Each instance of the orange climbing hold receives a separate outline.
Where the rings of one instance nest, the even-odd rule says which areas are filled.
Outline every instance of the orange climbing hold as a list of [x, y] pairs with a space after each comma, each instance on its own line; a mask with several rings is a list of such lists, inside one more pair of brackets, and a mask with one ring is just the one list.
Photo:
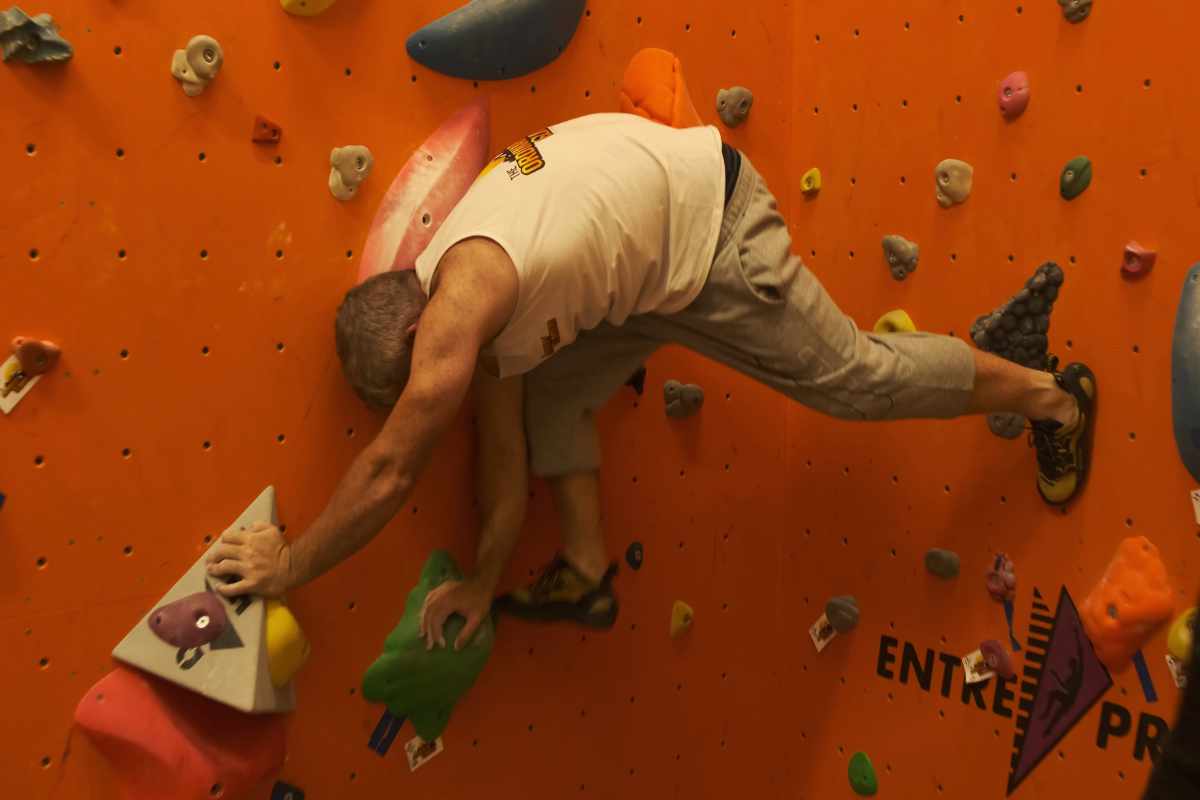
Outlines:
[[655, 48], [646, 48], [635, 54], [626, 68], [620, 90], [620, 111], [631, 113], [678, 128], [698, 126], [702, 124], [688, 92], [679, 59], [671, 52]]
[[92, 687], [76, 707], [75, 720], [112, 766], [126, 800], [209, 800], [213, 797], [239, 798], [282, 765], [286, 752], [284, 717], [279, 714], [248, 715], [135, 669], [119, 667]]
[[1080, 608], [1084, 628], [1102, 662], [1112, 671], [1123, 670], [1157, 629], [1169, 620], [1174, 611], [1173, 594], [1166, 568], [1156, 547], [1146, 537], [1131, 537], [1122, 542], [1099, 583], [1083, 602]]
[[252, 141], [259, 143], [276, 143], [280, 141], [282, 134], [281, 126], [260, 115], [256, 115], [252, 135]]

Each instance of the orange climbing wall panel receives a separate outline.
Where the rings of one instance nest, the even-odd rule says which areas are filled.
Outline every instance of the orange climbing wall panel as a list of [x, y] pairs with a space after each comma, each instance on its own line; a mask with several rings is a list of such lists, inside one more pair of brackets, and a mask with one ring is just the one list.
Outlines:
[[[289, 535], [305, 530], [353, 456], [381, 425], [343, 383], [332, 347], [332, 319], [379, 199], [411, 151], [451, 112], [481, 92], [492, 98], [493, 150], [555, 120], [616, 108], [616, 87], [629, 56], [648, 45], [678, 53], [700, 114], [714, 124], [716, 89], [742, 83], [757, 94], [749, 123], [725, 135], [765, 173], [793, 227], [797, 250], [863, 327], [889, 308], [906, 307], [920, 328], [963, 336], [974, 317], [1002, 302], [1043, 260], [1057, 260], [1068, 275], [1051, 327], [1052, 349], [1096, 368], [1103, 398], [1094, 475], [1082, 499], [1065, 513], [1044, 508], [1033, 489], [1032, 455], [1022, 443], [993, 439], [980, 420], [862, 427], [823, 419], [722, 368], [673, 348], [652, 358], [646, 397], [624, 390], [604, 413], [604, 506], [611, 553], [642, 540], [646, 566], [618, 578], [622, 617], [609, 634], [502, 622], [492, 663], [456, 713], [439, 759], [409, 774], [400, 743], [382, 760], [365, 746], [380, 713], [356, 692], [431, 548], [446, 547], [468, 562], [474, 538], [469, 411], [442, 445], [407, 508], [365, 552], [291, 598], [315, 652], [300, 678], [284, 778], [316, 798], [462, 796], [849, 798], [845, 769], [854, 750], [871, 755], [886, 798], [1004, 798], [1020, 691], [981, 710], [943, 664], [1007, 632], [980, 579], [995, 548], [1012, 553], [1020, 576], [1015, 629], [1025, 642], [1035, 586], [1053, 611], [1061, 585], [1080, 601], [1125, 535], [1149, 535], [1174, 574], [1181, 608], [1196, 592], [1197, 533], [1185, 493], [1193, 484], [1174, 453], [1169, 412], [1170, 329], [1200, 206], [1196, 68], [1187, 59], [1197, 12], [1176, 3], [1098, 1], [1091, 20], [1069, 27], [1052, 0], [990, 2], [594, 2], [564, 56], [533, 76], [481, 87], [433, 74], [406, 59], [405, 36], [455, 3], [342, 3], [313, 20], [285, 16], [274, 1], [198, 4], [47, 0], [27, 9], [53, 13], [77, 55], [64, 69], [0, 68], [2, 193], [0, 334], [48, 337], [64, 346], [62, 363], [1, 424], [0, 678], [8, 699], [0, 734], [0, 784], [12, 798], [115, 798], [114, 780], [88, 741], [71, 733], [71, 710], [87, 688], [110, 669], [109, 649], [265, 484], [275, 483]], [[1083, 789], [1104, 797], [1138, 797], [1149, 767], [1146, 745], [1176, 706], [1161, 633], [1145, 651], [1161, 700], [1147, 704], [1133, 671], [1125, 672], [1013, 794], [1045, 798]], [[220, 39], [227, 63], [205, 95], [187, 99], [167, 72], [172, 52], [198, 32]], [[353, 203], [337, 204], [325, 189], [330, 148], [356, 142], [373, 148], [376, 170]], [[527, 537], [508, 577], [515, 584], [554, 550], [557, 527], [542, 484], [535, 484]], [[816, 656], [805, 632], [830, 594], [856, 594], [863, 622]], [[975, 192], [966, 205], [944, 212], [933, 202], [933, 166], [947, 156], [975, 164]], [[697, 419], [667, 423], [658, 393], [668, 376], [703, 384], [709, 400]], [[1005, 125], [994, 106], [995, 83], [1015, 68], [1030, 72], [1034, 100], [1021, 120]], [[878, 243], [884, 233], [902, 233], [922, 245], [921, 269], [902, 285], [890, 280]], [[1060, 166], [1082, 152], [1095, 162], [1093, 187], [1070, 205], [1056, 195]], [[1161, 252], [1148, 280], [1126, 284], [1118, 274], [1122, 245], [1133, 238]], [[934, 544], [960, 552], [964, 575], [946, 584], [923, 574], [921, 554]], [[681, 642], [666, 637], [673, 599], [695, 607], [696, 626]], [[249, 142], [256, 113], [283, 125], [278, 148]], [[816, 164], [826, 187], [811, 201], [798, 192], [798, 175]], [[926, 690], [912, 662], [902, 671], [905, 649], [935, 665]]]

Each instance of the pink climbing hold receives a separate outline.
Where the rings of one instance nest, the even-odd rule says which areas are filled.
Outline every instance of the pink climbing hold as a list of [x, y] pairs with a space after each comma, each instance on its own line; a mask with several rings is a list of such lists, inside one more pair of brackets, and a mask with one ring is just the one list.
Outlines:
[[1021, 70], [1010, 74], [1001, 81], [998, 91], [998, 99], [1000, 111], [1006, 119], [1011, 120], [1016, 119], [1025, 111], [1030, 99], [1030, 89], [1028, 75]]
[[1004, 646], [997, 640], [988, 640], [981, 643], [980, 650], [989, 668], [1001, 678], [1010, 679], [1016, 676], [1015, 666], [1012, 657]]
[[1121, 270], [1126, 277], [1139, 277], [1144, 275], [1152, 269], [1156, 260], [1156, 252], [1145, 248], [1135, 241], [1132, 241], [1126, 245]]
[[1017, 583], [1014, 564], [1008, 556], [999, 552], [994, 558], [993, 564], [986, 576], [987, 591], [994, 601], [1002, 603], [1011, 600], [1015, 597], [1015, 591]]
[[239, 798], [282, 766], [286, 753], [285, 714], [246, 714], [191, 691], [127, 667], [118, 667], [87, 691], [75, 710], [75, 722], [112, 766], [125, 800], [210, 800], [214, 797]]
[[358, 273], [358, 282], [392, 269], [409, 269], [414, 266], [416, 257], [426, 248], [440, 226], [467, 191], [487, 162], [489, 142], [490, 116], [486, 98], [482, 97], [449, 117], [411, 156], [393, 181], [382, 201], [369, 230]]

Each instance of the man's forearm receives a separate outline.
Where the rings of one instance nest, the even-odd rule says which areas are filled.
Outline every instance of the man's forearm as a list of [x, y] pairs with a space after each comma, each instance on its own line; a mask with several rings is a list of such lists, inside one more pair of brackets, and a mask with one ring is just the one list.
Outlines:
[[485, 466], [480, 477], [479, 491], [482, 508], [480, 541], [477, 553], [475, 577], [491, 591], [495, 591], [522, 532], [525, 517], [528, 486], [527, 468], [523, 448], [519, 452], [511, 453], [509, 458], [503, 460], [504, 464], [493, 464]]
[[318, 577], [363, 547], [391, 520], [404, 504], [411, 490], [414, 477], [397, 467], [393, 459], [380, 456], [372, 446], [359, 454], [338, 486], [326, 507], [305, 533], [290, 545], [291, 560], [289, 584], [294, 587]]

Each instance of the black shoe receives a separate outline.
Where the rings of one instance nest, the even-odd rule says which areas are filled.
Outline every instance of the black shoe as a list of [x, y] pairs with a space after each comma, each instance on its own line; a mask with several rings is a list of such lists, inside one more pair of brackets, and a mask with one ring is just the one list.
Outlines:
[[[1051, 505], [1063, 505], [1072, 499], [1081, 489], [1089, 472], [1094, 428], [1094, 410], [1097, 393], [1097, 381], [1091, 370], [1082, 363], [1071, 363], [1060, 373], [1054, 373], [1057, 385], [1075, 399], [1078, 410], [1077, 421], [1069, 429], [1056, 421], [1033, 421], [1029, 444], [1036, 449], [1038, 470], [1037, 485], [1042, 498]], [[1050, 364], [1056, 363], [1056, 359], [1050, 357]]]
[[611, 564], [599, 582], [591, 582], [560, 556], [556, 557], [532, 584], [497, 598], [494, 604], [496, 610], [519, 618], [542, 621], [568, 620], [596, 628], [611, 628], [617, 618], [618, 604], [611, 585], [618, 569], [615, 563]]

